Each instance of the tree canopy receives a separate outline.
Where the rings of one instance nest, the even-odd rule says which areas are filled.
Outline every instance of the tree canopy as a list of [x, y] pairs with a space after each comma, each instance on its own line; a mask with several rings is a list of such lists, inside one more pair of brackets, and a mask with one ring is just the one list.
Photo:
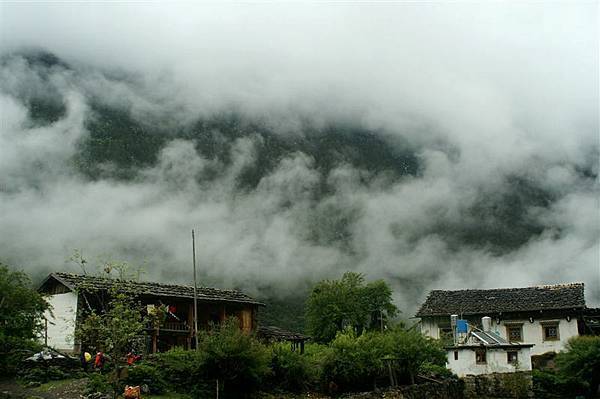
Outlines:
[[9, 361], [13, 354], [25, 348], [31, 349], [35, 339], [42, 330], [42, 323], [44, 311], [50, 308], [46, 301], [32, 286], [29, 277], [23, 272], [10, 270], [8, 266], [0, 264], [0, 360], [0, 371], [9, 372], [8, 367], [15, 362]]
[[556, 359], [556, 362], [560, 372], [568, 376], [577, 378], [587, 384], [591, 394], [597, 393], [600, 385], [600, 336], [581, 336], [571, 338], [566, 346], [566, 351], [559, 353]]
[[315, 285], [307, 301], [306, 320], [309, 334], [318, 342], [328, 342], [334, 339], [337, 332], [349, 327], [353, 329], [359, 334], [364, 331], [382, 329], [386, 321], [398, 314], [398, 309], [392, 302], [392, 289], [382, 280], [366, 283], [364, 275], [353, 272], [347, 272], [338, 280], [324, 280]]

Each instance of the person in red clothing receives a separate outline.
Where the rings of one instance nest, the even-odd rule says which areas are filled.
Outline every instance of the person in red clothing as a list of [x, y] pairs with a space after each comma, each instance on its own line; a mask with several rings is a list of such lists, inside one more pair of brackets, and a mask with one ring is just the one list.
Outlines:
[[127, 364], [130, 366], [134, 364], [136, 362], [141, 359], [141, 355], [137, 355], [132, 351], [127, 354]]
[[103, 368], [106, 360], [106, 358], [103, 352], [99, 351], [96, 355], [94, 363], [94, 368], [100, 370], [100, 372]]

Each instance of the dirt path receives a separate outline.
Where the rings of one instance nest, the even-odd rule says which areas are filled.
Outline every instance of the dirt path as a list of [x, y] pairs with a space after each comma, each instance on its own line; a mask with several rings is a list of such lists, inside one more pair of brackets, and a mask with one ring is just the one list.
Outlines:
[[24, 398], [59, 399], [78, 399], [84, 391], [86, 379], [75, 379], [49, 382], [38, 387], [25, 387], [12, 380], [0, 380], [0, 399], [19, 399]]

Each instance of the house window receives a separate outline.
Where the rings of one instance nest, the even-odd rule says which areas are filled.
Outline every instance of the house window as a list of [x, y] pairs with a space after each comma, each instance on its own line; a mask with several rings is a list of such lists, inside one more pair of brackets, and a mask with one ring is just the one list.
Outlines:
[[506, 330], [507, 328], [507, 338], [509, 342], [522, 342], [523, 340], [522, 325], [507, 325]]
[[454, 360], [458, 360], [458, 351], [454, 351]]
[[479, 364], [485, 364], [487, 363], [486, 358], [486, 350], [484, 349], [476, 349], [475, 351], [476, 359], [476, 363]]
[[453, 332], [451, 327], [440, 327], [439, 330], [439, 338], [442, 342], [446, 343], [450, 343], [453, 342]]
[[518, 352], [516, 351], [508, 351], [507, 354], [507, 363], [509, 364], [516, 365], [518, 362]]
[[554, 323], [550, 324], [544, 324], [542, 325], [543, 331], [543, 339], [544, 341], [548, 341], [559, 340], [559, 330], [558, 323]]

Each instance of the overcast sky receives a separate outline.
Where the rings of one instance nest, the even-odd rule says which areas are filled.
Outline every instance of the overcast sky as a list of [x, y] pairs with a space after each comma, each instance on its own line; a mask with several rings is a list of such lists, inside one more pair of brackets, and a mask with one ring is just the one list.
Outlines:
[[[598, 196], [599, 115], [598, 2], [333, 3], [232, 3], [228, 4], [154, 3], [0, 3], [0, 52], [9, 53], [27, 47], [46, 48], [82, 71], [77, 77], [57, 73], [52, 82], [67, 100], [68, 115], [50, 127], [31, 129], [25, 106], [15, 93], [32, 82], [30, 72], [13, 63], [2, 71], [0, 150], [0, 182], [11, 189], [0, 193], [0, 259], [38, 272], [65, 267], [64, 260], [75, 247], [116, 257], [150, 253], [152, 277], [179, 282], [188, 265], [189, 227], [198, 228], [206, 274], [221, 285], [260, 290], [259, 284], [295, 289], [300, 281], [336, 277], [347, 268], [392, 281], [398, 303], [413, 309], [426, 289], [508, 286], [584, 281], [590, 302], [600, 302], [600, 222]], [[419, 149], [416, 155], [425, 167], [421, 176], [388, 184], [362, 182], [352, 165], [341, 165], [326, 178], [338, 188], [335, 194], [315, 205], [306, 195], [321, 177], [310, 157], [300, 153], [288, 156], [252, 193], [239, 194], [232, 183], [244, 162], [253, 162], [254, 141], [244, 138], [235, 143], [234, 163], [223, 167], [223, 177], [209, 186], [198, 186], [193, 178], [212, 162], [199, 156], [190, 142], [175, 140], [164, 149], [158, 164], [144, 171], [136, 182], [84, 181], [64, 166], [85, 132], [89, 93], [100, 94], [114, 105], [123, 102], [142, 113], [175, 115], [185, 121], [233, 107], [248, 115], [265, 118], [283, 134], [294, 134], [300, 117], [310, 116], [316, 124], [330, 120], [349, 121], [402, 138]], [[445, 238], [421, 231], [439, 218], [459, 223], [463, 204], [473, 202], [480, 192], [502, 192], [503, 177], [513, 174], [526, 175], [558, 198], [547, 210], [531, 209], [532, 216], [549, 228], [519, 248], [499, 256], [483, 249], [449, 249]], [[331, 202], [357, 213], [352, 226], [352, 253], [306, 241], [302, 233], [307, 216]], [[133, 73], [144, 82], [137, 91], [98, 76], [97, 71], [123, 70]], [[590, 168], [593, 178], [581, 178], [577, 170]], [[292, 208], [277, 208], [284, 200], [293, 202]], [[418, 281], [419, 293], [410, 290], [411, 281]], [[439, 142], [459, 153], [455, 159]], [[163, 270], [159, 264], [173, 265], [173, 273]]]

